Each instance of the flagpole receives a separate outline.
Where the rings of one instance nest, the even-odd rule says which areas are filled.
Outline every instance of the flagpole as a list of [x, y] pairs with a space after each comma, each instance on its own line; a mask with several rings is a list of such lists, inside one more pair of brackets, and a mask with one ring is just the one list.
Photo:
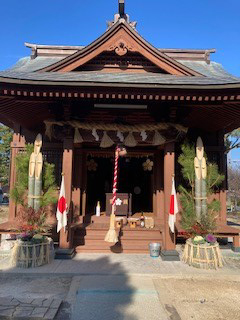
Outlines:
[[175, 236], [175, 231], [176, 215], [178, 212], [178, 208], [176, 192], [175, 185], [175, 178], [174, 180], [175, 174], [172, 174], [172, 187], [170, 199], [169, 217], [169, 222], [168, 220], [170, 230], [173, 235], [174, 233], [174, 238]]
[[68, 207], [66, 198], [65, 189], [64, 172], [61, 173], [62, 179], [60, 189], [56, 215], [57, 221], [57, 234], [58, 232], [62, 233], [62, 232], [66, 233], [66, 228], [68, 223], [67, 214], [67, 207]]

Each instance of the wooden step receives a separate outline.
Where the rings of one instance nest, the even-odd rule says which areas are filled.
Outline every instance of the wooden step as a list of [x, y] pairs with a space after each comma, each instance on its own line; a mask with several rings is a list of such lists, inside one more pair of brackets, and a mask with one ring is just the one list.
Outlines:
[[91, 251], [92, 250], [110, 250], [111, 247], [120, 247], [124, 250], [129, 250], [139, 252], [147, 252], [149, 247], [150, 242], [157, 242], [161, 244], [162, 243], [162, 239], [154, 239], [153, 241], [145, 240], [140, 241], [138, 240], [133, 241], [125, 240], [121, 240], [121, 244], [113, 245], [115, 244], [108, 243], [103, 240], [95, 241], [97, 240], [89, 240], [83, 239], [83, 241], [78, 243], [77, 247], [80, 251], [80, 249]]
[[79, 246], [77, 247], [76, 248], [76, 253], [101, 253], [114, 254], [118, 253], [133, 254], [148, 254], [149, 252], [149, 250], [139, 249], [141, 250], [139, 250], [135, 248], [134, 250], [122, 248], [121, 252], [117, 252], [110, 249], [102, 249], [104, 248], [98, 249], [94, 248], [90, 248], [83, 246]]
[[[126, 234], [130, 233], [131, 234], [138, 234], [145, 235], [151, 233], [158, 233], [162, 232], [160, 228], [146, 229], [137, 228], [135, 229], [127, 228], [123, 228], [121, 231], [121, 233]], [[75, 234], [80, 235], [84, 235], [89, 234], [87, 235], [94, 234], [104, 234], [108, 231], [109, 227], [107, 228], [95, 228], [97, 229], [89, 228], [83, 228], [75, 229], [74, 235]], [[120, 229], [116, 229], [117, 234], [119, 230]]]
[[[76, 247], [76, 252], [86, 252], [109, 253], [114, 252], [118, 253], [122, 252], [127, 253], [149, 253], [149, 243], [154, 242], [162, 243], [162, 235], [160, 227], [156, 227], [152, 229], [146, 229], [138, 227], [132, 230], [129, 226], [122, 227], [120, 234], [120, 238], [121, 246], [117, 245], [114, 246], [104, 241], [106, 235], [110, 225], [104, 224], [93, 224], [85, 226], [85, 228], [81, 227], [75, 229], [74, 236], [74, 243]], [[117, 233], [121, 230], [117, 230], [116, 229]]]
[[[162, 242], [162, 239], [153, 239], [152, 241], [150, 240], [144, 240], [140, 241], [136, 240], [122, 240], [121, 238], [121, 242], [120, 242], [122, 246], [136, 246], [134, 247], [141, 246], [148, 246], [149, 243], [154, 242]], [[108, 245], [109, 247], [108, 243], [103, 240], [96, 240], [98, 241], [91, 239], [84, 239], [84, 245], [92, 245], [103, 246], [103, 247]]]
[[[146, 240], [158, 238], [162, 238], [162, 233], [158, 232], [141, 233], [127, 232], [129, 233], [123, 232], [119, 237], [120, 239], [139, 240]], [[83, 237], [87, 239], [94, 239], [99, 240], [104, 239], [107, 233], [107, 231], [103, 233], [95, 232], [97, 233], [88, 233], [84, 236], [85, 235], [74, 235], [74, 238], [81, 238]]]
[[[158, 242], [162, 242], [162, 236], [161, 234], [157, 234], [157, 235], [152, 234], [147, 237], [141, 237], [143, 238], [137, 237], [135, 237], [130, 235], [126, 236], [122, 236], [119, 240], [124, 244], [129, 242], [132, 243], [138, 244], [143, 243]], [[80, 245], [90, 243], [105, 243], [104, 239], [106, 234], [106, 233], [103, 235], [88, 235], [84, 237], [79, 236], [75, 236], [74, 238], [74, 242], [76, 245]]]
[[86, 244], [81, 246], [81, 245], [76, 247], [76, 251], [79, 252], [116, 252], [114, 253], [122, 252], [141, 253], [145, 253], [149, 252], [149, 248], [147, 243], [145, 244], [137, 244], [139, 245], [129, 243], [125, 244], [120, 245], [122, 246], [117, 245], [113, 245], [106, 243], [88, 243]]
[[[145, 241], [153, 241], [162, 240], [162, 234], [158, 234], [156, 235], [152, 234], [147, 237], [139, 237], [128, 235], [119, 237], [119, 240], [124, 241], [134, 241], [138, 242]], [[88, 235], [84, 237], [82, 236], [74, 236], [74, 241], [77, 241], [81, 239], [96, 241], [104, 241], [105, 237], [106, 234], [102, 235]]]

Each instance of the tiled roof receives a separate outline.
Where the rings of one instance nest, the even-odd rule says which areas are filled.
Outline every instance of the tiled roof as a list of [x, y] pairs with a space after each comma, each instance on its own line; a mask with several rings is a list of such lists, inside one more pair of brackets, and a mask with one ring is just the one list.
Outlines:
[[0, 78], [9, 78], [21, 80], [46, 81], [57, 82], [83, 82], [90, 83], [88, 82], [99, 83], [125, 83], [142, 84], [185, 85], [196, 84], [194, 85], [229, 84], [240, 83], [240, 79], [232, 75], [225, 70], [224, 69], [221, 64], [214, 62], [207, 63], [203, 61], [191, 61], [181, 60], [179, 62], [192, 69], [202, 74], [204, 76], [178, 76], [155, 73], [143, 73], [145, 74], [137, 73], [136, 74], [130, 73], [108, 73], [94, 72], [92, 71], [60, 73], [56, 72], [34, 72], [63, 59], [62, 57], [37, 57], [33, 59], [26, 57], [19, 60], [14, 66], [7, 70], [0, 72]]
[[240, 83], [240, 79], [233, 77], [229, 76], [221, 77], [200, 77], [178, 76], [162, 74], [143, 74], [139, 73], [135, 74], [131, 73], [113, 73], [91, 72], [70, 72], [66, 73], [48, 72], [36, 73], [38, 72], [27, 72], [12, 70], [0, 72], [0, 80], [2, 82], [1, 78], [8, 78], [22, 80], [42, 81], [57, 82], [55, 83], [62, 82], [72, 82], [77, 85], [78, 82], [83, 83], [83, 82], [90, 83], [111, 83], [134, 84], [139, 84], [168, 85], [166, 84], [175, 85], [189, 85], [193, 84], [198, 85], [212, 85], [231, 84]]
[[31, 57], [24, 57], [17, 61], [17, 63], [7, 70], [13, 70], [17, 72], [33, 72], [39, 70], [43, 68], [51, 65], [63, 59], [63, 57], [37, 57], [34, 59], [29, 58]]

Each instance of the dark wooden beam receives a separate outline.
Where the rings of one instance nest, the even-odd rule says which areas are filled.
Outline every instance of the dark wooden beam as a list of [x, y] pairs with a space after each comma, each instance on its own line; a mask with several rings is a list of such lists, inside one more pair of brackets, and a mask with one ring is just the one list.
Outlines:
[[125, 0], [119, 0], [119, 14], [122, 19], [125, 15]]

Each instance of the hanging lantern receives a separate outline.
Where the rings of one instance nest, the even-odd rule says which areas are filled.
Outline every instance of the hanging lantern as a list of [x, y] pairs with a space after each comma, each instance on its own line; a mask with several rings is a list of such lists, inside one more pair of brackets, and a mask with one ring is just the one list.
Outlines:
[[143, 163], [143, 167], [144, 171], [152, 171], [154, 163], [149, 159], [148, 159]]
[[154, 134], [153, 141], [153, 145], [156, 146], [164, 144], [166, 141], [165, 137], [163, 137], [156, 129]]
[[106, 131], [105, 130], [103, 136], [100, 146], [102, 148], [107, 148], [111, 147], [114, 143], [114, 142], [108, 135]]
[[82, 135], [80, 133], [78, 128], [75, 128], [74, 138], [74, 142], [75, 144], [80, 143], [84, 142], [83, 141]]
[[95, 159], [90, 159], [92, 160], [87, 161], [87, 165], [88, 171], [96, 171], [98, 166], [98, 164], [93, 160]]
[[125, 145], [129, 147], [134, 147], [138, 144], [137, 143], [134, 137], [132, 132], [130, 132], [126, 138], [124, 142]]

